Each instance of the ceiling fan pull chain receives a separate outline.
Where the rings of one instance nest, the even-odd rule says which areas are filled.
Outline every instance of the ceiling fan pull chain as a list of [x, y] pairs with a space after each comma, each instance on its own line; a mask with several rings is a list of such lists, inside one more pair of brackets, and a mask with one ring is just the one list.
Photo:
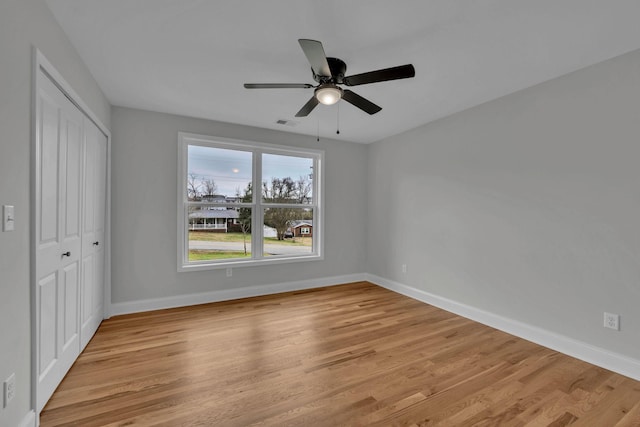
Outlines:
[[340, 134], [339, 128], [340, 124], [339, 119], [340, 107], [340, 103], [338, 103], [337, 108], [337, 127], [336, 134]]

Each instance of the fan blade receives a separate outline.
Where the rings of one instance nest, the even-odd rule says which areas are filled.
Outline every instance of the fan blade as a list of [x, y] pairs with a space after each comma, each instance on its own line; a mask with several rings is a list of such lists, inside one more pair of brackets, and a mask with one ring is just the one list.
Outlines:
[[244, 83], [244, 87], [248, 89], [270, 89], [289, 88], [293, 89], [300, 88], [311, 88], [315, 86], [308, 84], [299, 84], [277, 83]]
[[320, 41], [305, 39], [299, 39], [298, 41], [310, 64], [312, 69], [316, 75], [327, 77], [331, 77], [332, 76], [328, 62], [321, 42]]
[[350, 76], [344, 78], [344, 84], [351, 86], [380, 82], [399, 79], [410, 78], [415, 77], [415, 70], [412, 64], [405, 65], [378, 70]]
[[344, 90], [342, 98], [343, 99], [353, 105], [371, 115], [379, 112], [382, 108], [350, 90]]
[[319, 102], [315, 96], [313, 96], [296, 114], [295, 117], [305, 117], [317, 106]]

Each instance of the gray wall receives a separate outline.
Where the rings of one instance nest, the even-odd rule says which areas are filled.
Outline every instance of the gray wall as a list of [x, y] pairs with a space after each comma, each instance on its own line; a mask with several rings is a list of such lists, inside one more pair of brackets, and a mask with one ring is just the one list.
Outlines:
[[1, 0], [0, 5], [0, 128], [2, 132], [0, 138], [0, 205], [14, 205], [16, 212], [16, 231], [0, 234], [0, 383], [12, 373], [16, 374], [16, 397], [6, 409], [0, 408], [0, 426], [16, 426], [31, 409], [30, 394], [30, 290], [29, 259], [30, 237], [29, 233], [30, 187], [32, 46], [37, 46], [61, 73], [107, 127], [110, 123], [110, 107], [100, 90], [42, 0]]
[[[640, 354], [640, 166], [640, 50], [467, 110], [370, 146], [369, 161], [367, 271], [372, 274], [638, 359]], [[621, 314], [622, 332], [603, 329], [603, 311]], [[404, 275], [400, 266], [405, 262], [409, 269]]]
[[[318, 142], [312, 137], [217, 122], [117, 107], [112, 109], [112, 301], [116, 303], [243, 287], [319, 278], [364, 272], [365, 264], [366, 153], [368, 147], [359, 144], [325, 140]], [[234, 268], [232, 277], [227, 279], [225, 269], [177, 273], [177, 199], [177, 140], [179, 131], [300, 147], [307, 147], [325, 150], [325, 257], [323, 261]]]
[[[112, 126], [113, 142], [112, 245], [113, 303], [357, 273], [364, 271], [639, 359], [640, 302], [640, 170], [637, 166], [640, 150], [640, 52], [634, 52], [446, 118], [369, 147], [272, 131], [122, 108], [112, 109], [42, 0], [2, 0], [0, 8], [0, 204], [16, 205], [16, 232], [0, 233], [0, 381], [16, 372], [17, 396], [7, 409], [0, 409], [0, 425], [16, 426], [30, 410], [29, 201], [30, 186], [31, 48], [36, 45], [61, 73], [106, 126]], [[234, 269], [234, 276], [227, 279], [223, 271], [176, 273], [176, 142], [178, 130], [327, 150], [325, 261]], [[622, 314], [622, 332], [602, 329], [602, 311]], [[407, 274], [400, 272], [402, 263], [409, 265]]]

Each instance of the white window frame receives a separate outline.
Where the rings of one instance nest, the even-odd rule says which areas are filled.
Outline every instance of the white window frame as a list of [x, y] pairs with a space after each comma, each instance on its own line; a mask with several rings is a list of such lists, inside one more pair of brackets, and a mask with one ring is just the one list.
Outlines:
[[[234, 267], [264, 265], [320, 260], [324, 259], [323, 245], [324, 217], [324, 173], [324, 151], [320, 150], [269, 144], [258, 142], [179, 132], [178, 141], [177, 240], [177, 268], [179, 272], [207, 270]], [[274, 154], [313, 158], [314, 175], [313, 184], [313, 201], [311, 205], [280, 203], [266, 203], [262, 201], [261, 191], [254, 191], [252, 203], [237, 202], [215, 203], [215, 206], [246, 207], [252, 208], [251, 241], [252, 259], [243, 258], [188, 262], [188, 209], [189, 203], [187, 199], [188, 149], [189, 145], [228, 149], [253, 153], [253, 164], [252, 185], [254, 189], [262, 189], [262, 175], [261, 164], [262, 154]], [[311, 253], [302, 255], [293, 255], [263, 256], [264, 212], [265, 208], [312, 208], [314, 221], [317, 225], [314, 234]], [[211, 203], [200, 203], [207, 206]]]

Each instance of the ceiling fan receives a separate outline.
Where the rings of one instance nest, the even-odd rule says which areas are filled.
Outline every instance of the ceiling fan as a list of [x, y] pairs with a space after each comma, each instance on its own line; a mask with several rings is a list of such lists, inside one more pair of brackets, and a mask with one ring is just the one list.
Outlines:
[[326, 57], [321, 41], [305, 39], [298, 39], [299, 43], [310, 64], [314, 79], [319, 85], [288, 83], [245, 83], [244, 87], [248, 89], [286, 89], [315, 88], [313, 97], [297, 112], [296, 117], [305, 117], [320, 103], [327, 105], [332, 105], [342, 99], [370, 114], [378, 113], [382, 108], [363, 97], [348, 89], [343, 89], [339, 85], [352, 86], [415, 77], [415, 70], [412, 64], [408, 64], [349, 76], [345, 76], [347, 68], [345, 62], [337, 58]]

